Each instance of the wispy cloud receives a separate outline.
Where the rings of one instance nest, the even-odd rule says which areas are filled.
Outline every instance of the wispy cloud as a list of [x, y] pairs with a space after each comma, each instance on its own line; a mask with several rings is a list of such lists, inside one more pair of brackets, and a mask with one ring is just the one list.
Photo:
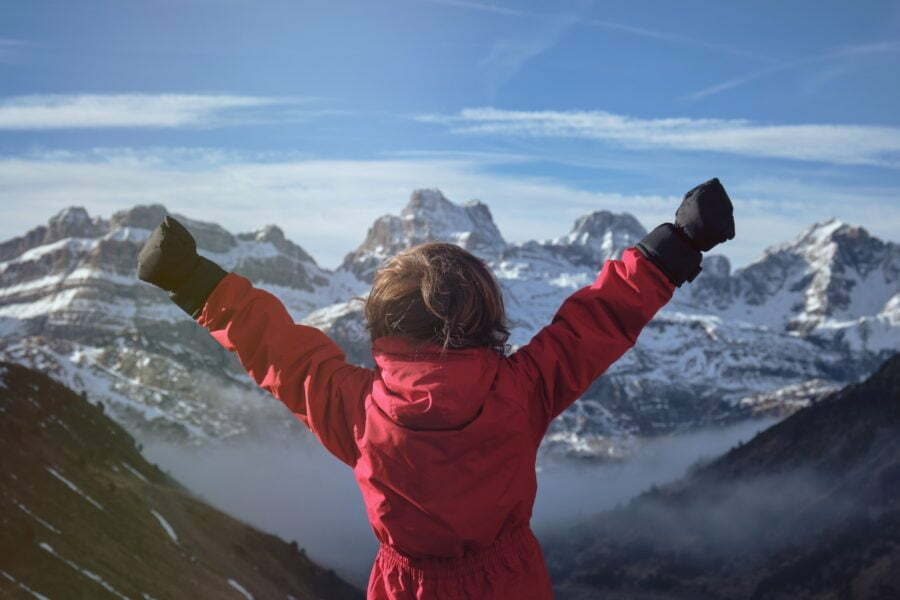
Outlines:
[[673, 118], [641, 119], [600, 111], [567, 112], [561, 111], [516, 111], [491, 108], [468, 108], [455, 115], [423, 115], [416, 118], [421, 121], [441, 123], [450, 126], [452, 132], [462, 134], [591, 139], [615, 143], [634, 148], [661, 148], [681, 150], [723, 152], [743, 155], [845, 164], [861, 164], [900, 168], [900, 128], [880, 126], [814, 124], [784, 125], [764, 125], [742, 120]]
[[696, 101], [729, 90], [740, 87], [757, 80], [779, 73], [793, 70], [815, 64], [846, 58], [885, 53], [900, 52], [900, 41], [887, 40], [867, 44], [851, 46], [840, 48], [824, 53], [779, 63], [709, 86], [686, 95], [685, 99]]
[[522, 17], [534, 16], [534, 13], [508, 8], [486, 3], [463, 0], [423, 0], [428, 3], [442, 5], [459, 8], [509, 16]]
[[[305, 100], [294, 98], [277, 98], [231, 95], [165, 94], [77, 94], [73, 95], [35, 95], [10, 97], [0, 100], [0, 129], [28, 130], [33, 129], [132, 127], [143, 128], [210, 127], [245, 122], [259, 122], [263, 117], [253, 109], [279, 107], [294, 108]], [[271, 115], [267, 119], [275, 118]]]
[[521, 33], [514, 38], [505, 38], [494, 41], [489, 52], [478, 64], [487, 81], [489, 91], [492, 95], [501, 87], [523, 69], [528, 62], [554, 47], [565, 32], [572, 28], [578, 19], [570, 14], [550, 18], [548, 23], [542, 23], [539, 29]]
[[775, 62], [770, 58], [754, 52], [750, 52], [727, 44], [715, 43], [700, 39], [696, 36], [687, 36], [675, 33], [658, 31], [605, 20], [590, 19], [582, 22], [583, 25], [611, 30], [638, 36], [680, 45], [697, 47], [717, 52], [723, 52], [764, 62]]
[[[760, 54], [743, 50], [730, 45], [711, 42], [693, 37], [669, 32], [659, 31], [601, 19], [579, 18], [574, 24], [586, 27], [600, 28], [679, 45], [691, 46], [719, 52], [724, 52], [764, 62], [774, 62], [774, 60]], [[514, 9], [487, 3], [467, 0], [421, 0], [427, 3], [514, 17], [542, 20], [560, 18], [560, 14], [529, 11]]]

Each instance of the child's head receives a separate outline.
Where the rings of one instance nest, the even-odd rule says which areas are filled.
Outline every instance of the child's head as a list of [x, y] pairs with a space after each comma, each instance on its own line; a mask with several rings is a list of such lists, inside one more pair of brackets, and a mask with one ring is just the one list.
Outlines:
[[487, 346], [503, 352], [509, 332], [506, 326], [504, 305], [500, 289], [491, 272], [480, 259], [456, 245], [444, 243], [428, 243], [413, 247], [396, 255], [376, 274], [372, 289], [365, 304], [365, 311], [372, 340], [383, 336], [398, 335], [418, 340], [435, 342], [445, 348]]

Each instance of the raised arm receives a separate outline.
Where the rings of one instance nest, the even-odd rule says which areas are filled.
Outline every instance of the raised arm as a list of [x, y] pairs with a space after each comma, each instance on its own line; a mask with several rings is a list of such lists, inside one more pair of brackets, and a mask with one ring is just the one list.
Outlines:
[[689, 191], [677, 212], [675, 224], [665, 223], [652, 230], [636, 247], [625, 249], [621, 260], [607, 260], [594, 283], [576, 292], [564, 301], [549, 325], [540, 330], [531, 341], [509, 357], [509, 364], [526, 385], [535, 391], [537, 401], [534, 405], [533, 422], [541, 438], [549, 423], [581, 396], [591, 383], [635, 344], [642, 329], [671, 298], [676, 287], [694, 279], [701, 269], [702, 252], [735, 235], [731, 202], [718, 180], [713, 179]]
[[364, 425], [363, 397], [372, 383], [373, 371], [346, 363], [343, 353], [333, 341], [316, 328], [294, 323], [283, 304], [271, 293], [253, 286], [249, 280], [234, 273], [227, 273], [214, 263], [196, 254], [193, 238], [176, 219], [168, 217], [153, 233], [139, 254], [139, 278], [169, 291], [170, 298], [200, 324], [225, 348], [234, 353], [253, 380], [280, 400], [316, 435], [328, 450], [351, 467], [358, 457], [355, 432]]
[[510, 363], [530, 387], [536, 390], [537, 403], [534, 408], [533, 420], [541, 437], [550, 422], [572, 404], [613, 363], [634, 345], [642, 329], [671, 298], [675, 287], [659, 269], [634, 247], [623, 252], [622, 260], [610, 260], [606, 262], [593, 284], [577, 291], [564, 301], [549, 324], [539, 331], [532, 340], [509, 357]]

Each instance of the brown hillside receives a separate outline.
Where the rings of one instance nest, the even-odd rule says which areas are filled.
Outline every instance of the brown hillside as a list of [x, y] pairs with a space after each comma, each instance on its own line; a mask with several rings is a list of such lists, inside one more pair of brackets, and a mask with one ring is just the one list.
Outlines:
[[87, 598], [176, 599], [315, 599], [335, 600], [363, 598], [363, 593], [339, 578], [334, 572], [312, 563], [298, 546], [259, 531], [192, 497], [181, 485], [144, 459], [131, 436], [103, 414], [103, 409], [41, 373], [15, 364], [0, 362], [0, 597], [67, 599]]

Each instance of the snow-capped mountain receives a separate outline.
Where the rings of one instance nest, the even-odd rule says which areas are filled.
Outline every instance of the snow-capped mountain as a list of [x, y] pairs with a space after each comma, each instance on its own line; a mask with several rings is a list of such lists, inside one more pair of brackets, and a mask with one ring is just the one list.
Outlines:
[[[672, 302], [646, 327], [636, 346], [612, 366], [571, 409], [554, 422], [544, 446], [590, 456], [619, 454], [636, 438], [737, 420], [760, 414], [785, 414], [846, 383], [867, 375], [883, 358], [900, 347], [900, 246], [871, 237], [865, 230], [832, 220], [814, 224], [792, 241], [768, 249], [758, 261], [732, 273], [728, 258], [714, 254], [704, 257], [702, 274], [692, 283], [679, 288]], [[601, 265], [641, 239], [647, 231], [632, 215], [598, 211], [577, 219], [570, 233], [548, 241], [507, 244], [498, 255], [501, 237], [493, 244], [472, 250], [488, 262], [503, 288], [512, 327], [511, 344], [524, 345], [552, 316], [566, 296], [594, 280]], [[316, 311], [306, 320], [326, 330], [356, 357], [365, 357], [368, 345], [360, 305], [351, 303]], [[462, 223], [467, 209], [429, 192], [433, 210], [443, 223]], [[377, 246], [395, 251], [409, 246], [409, 234], [379, 237]], [[454, 242], [460, 238], [459, 227], [434, 227], [426, 239]], [[340, 268], [357, 272], [367, 257], [350, 254]], [[415, 194], [404, 214], [422, 205]]]
[[[900, 347], [900, 245], [872, 237], [863, 229], [835, 221], [814, 224], [792, 241], [768, 249], [758, 261], [733, 272], [725, 256], [706, 256], [700, 277], [679, 289], [674, 299], [645, 329], [636, 345], [554, 424], [543, 448], [589, 456], [617, 457], [643, 436], [663, 434], [766, 414], [788, 413], [831, 390], [869, 374], [880, 361]], [[77, 389], [87, 387], [112, 399], [113, 415], [134, 431], [181, 432], [191, 439], [243, 435], [259, 427], [290, 422], [280, 405], [254, 386], [238, 363], [155, 288], [136, 279], [136, 255], [141, 243], [167, 212], [161, 205], [138, 206], [103, 220], [76, 208], [67, 208], [44, 225], [0, 246], [0, 357], [45, 368]], [[370, 364], [369, 341], [358, 296], [364, 295], [379, 264], [400, 250], [425, 241], [450, 241], [468, 249], [489, 263], [504, 290], [514, 347], [527, 343], [570, 293], [594, 280], [601, 265], [641, 239], [647, 231], [632, 215], [598, 211], [577, 219], [571, 231], [550, 240], [506, 243], [485, 203], [454, 204], [438, 190], [416, 190], [401, 214], [377, 218], [361, 245], [333, 272], [323, 268], [274, 226], [234, 236], [217, 225], [177, 216], [197, 238], [200, 252], [282, 298], [295, 320], [322, 328], [341, 345], [352, 362]]]
[[794, 240], [767, 249], [760, 259], [729, 276], [726, 258], [713, 277], [707, 277], [688, 289], [684, 304], [728, 319], [750, 321], [775, 329], [834, 337], [840, 332], [844, 342], [854, 350], [873, 351], [896, 347], [897, 338], [889, 336], [891, 319], [896, 323], [898, 292], [900, 288], [900, 246], [871, 237], [866, 230], [833, 219], [810, 226]]
[[[109, 220], [89, 216], [82, 207], [70, 207], [53, 216], [48, 223], [0, 245], [0, 356], [36, 367], [75, 389], [85, 389], [109, 401], [111, 415], [136, 434], [155, 433], [198, 440], [208, 436], [219, 438], [243, 434], [262, 426], [300, 427], [285, 417], [281, 406], [249, 380], [239, 365], [160, 290], [135, 278], [137, 254], [146, 238], [168, 213], [162, 205], [149, 205], [115, 213]], [[241, 273], [279, 296], [296, 320], [315, 309], [359, 293], [364, 288], [355, 278], [321, 269], [305, 251], [285, 238], [280, 228], [271, 225], [256, 231], [233, 235], [217, 225], [175, 215], [195, 236], [199, 251], [228, 269]]]

